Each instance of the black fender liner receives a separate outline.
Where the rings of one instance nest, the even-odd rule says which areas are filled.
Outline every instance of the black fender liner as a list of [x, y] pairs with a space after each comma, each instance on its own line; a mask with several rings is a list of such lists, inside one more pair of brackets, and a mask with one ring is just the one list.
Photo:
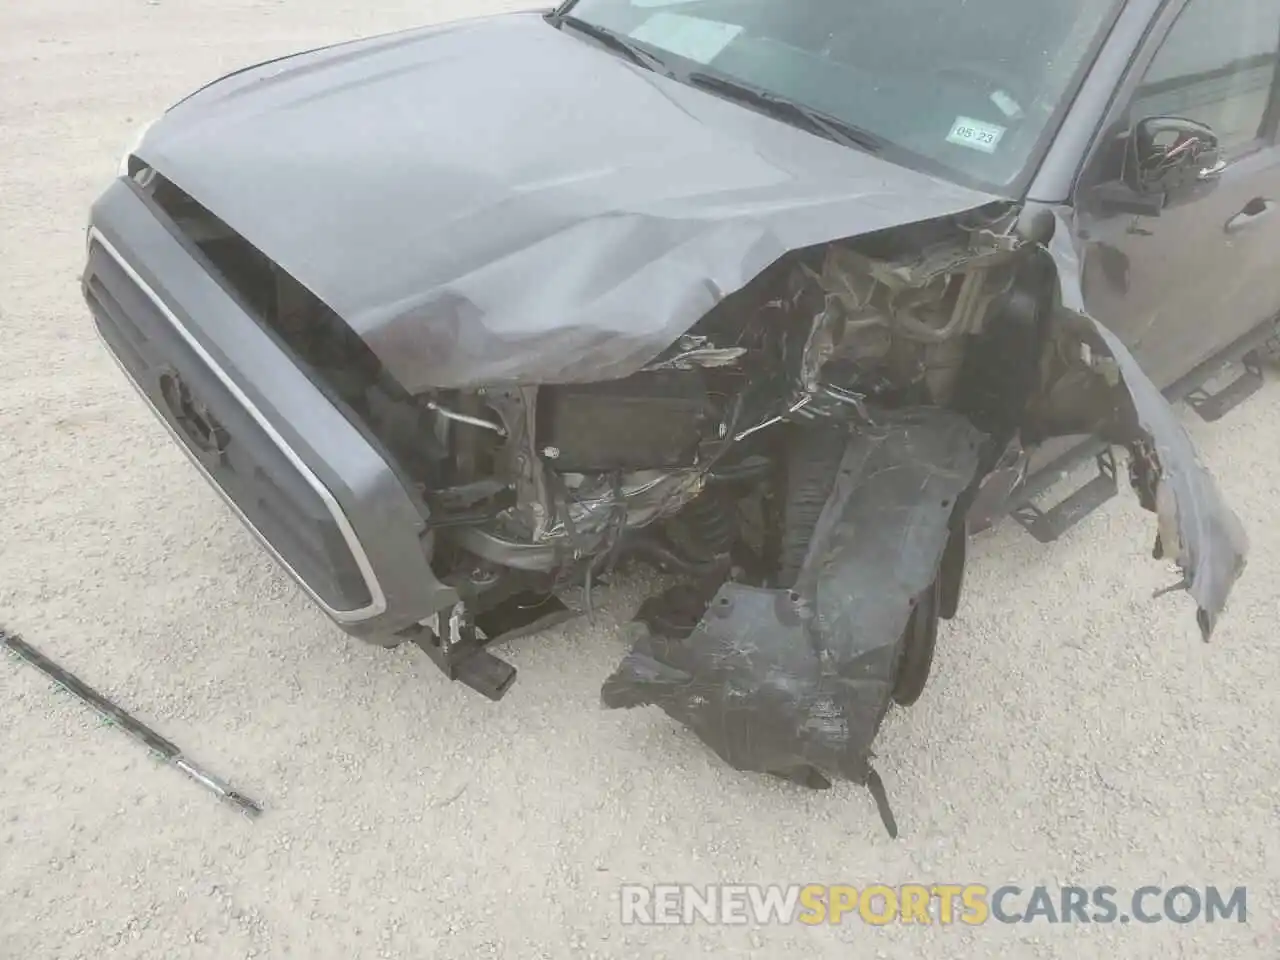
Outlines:
[[957, 500], [977, 477], [985, 435], [959, 414], [937, 408], [914, 408], [877, 415], [877, 425], [850, 433], [836, 483], [819, 519], [806, 560], [793, 590], [772, 590], [731, 583], [721, 585], [689, 637], [642, 636], [602, 689], [602, 702], [609, 708], [655, 705], [691, 729], [726, 762], [739, 770], [775, 773], [795, 779], [808, 770], [865, 784], [871, 780], [870, 749], [891, 700], [899, 642], [917, 596], [934, 580], [952, 529]]

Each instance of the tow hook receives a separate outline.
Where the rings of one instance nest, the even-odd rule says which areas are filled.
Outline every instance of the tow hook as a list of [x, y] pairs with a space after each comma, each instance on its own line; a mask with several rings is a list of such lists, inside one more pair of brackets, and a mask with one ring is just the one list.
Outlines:
[[457, 604], [438, 613], [432, 618], [435, 628], [419, 623], [407, 633], [407, 639], [424, 651], [450, 680], [461, 682], [494, 701], [500, 700], [514, 683], [518, 672], [515, 667], [490, 653], [484, 648], [488, 641], [479, 636], [473, 619], [464, 604]]

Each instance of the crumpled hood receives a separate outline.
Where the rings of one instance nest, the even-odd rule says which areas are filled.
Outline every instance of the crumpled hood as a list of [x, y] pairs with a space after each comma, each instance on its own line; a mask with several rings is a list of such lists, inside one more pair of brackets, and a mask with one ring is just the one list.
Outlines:
[[266, 63], [215, 82], [173, 108], [147, 133], [136, 153], [266, 254], [343, 316], [408, 391], [508, 381], [530, 383], [595, 381], [628, 375], [660, 353], [715, 305], [790, 250], [971, 209], [993, 199], [836, 144], [633, 65], [578, 36], [556, 30], [536, 14], [515, 14], [372, 38]]
[[[135, 152], [297, 278], [344, 317], [406, 389], [604, 380], [629, 375], [654, 358], [719, 302], [791, 250], [973, 209], [995, 199], [846, 148], [648, 71], [546, 23], [538, 14], [515, 14], [373, 38], [290, 57], [233, 74], [179, 103], [151, 128]], [[1162, 554], [1178, 560], [1207, 638], [1243, 565], [1248, 541], [1172, 411], [1123, 344], [1086, 312], [1070, 224], [1063, 221], [1048, 250], [1058, 275], [1059, 315], [1116, 360], [1121, 379], [1102, 398], [1125, 428], [1117, 435], [1101, 423], [1077, 426], [1155, 456]], [[1062, 419], [1097, 408], [1084, 394], [1066, 395]]]

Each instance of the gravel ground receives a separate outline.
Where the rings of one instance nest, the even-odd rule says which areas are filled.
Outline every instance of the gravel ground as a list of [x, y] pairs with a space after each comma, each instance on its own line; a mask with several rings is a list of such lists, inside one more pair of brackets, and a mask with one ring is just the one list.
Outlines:
[[[0, 619], [268, 804], [256, 825], [226, 810], [24, 666], [0, 661], [0, 957], [43, 957], [444, 956], [685, 958], [705, 951], [745, 957], [1277, 957], [1280, 844], [1276, 829], [1280, 743], [1273, 715], [1280, 668], [1274, 633], [1280, 521], [1280, 388], [1275, 383], [1220, 426], [1188, 425], [1252, 532], [1254, 555], [1212, 646], [1200, 644], [1186, 597], [1149, 599], [1171, 576], [1146, 558], [1153, 528], [1129, 497], [1118, 500], [1050, 550], [1005, 527], [980, 541], [962, 612], [943, 637], [934, 682], [916, 709], [893, 712], [881, 737], [882, 769], [904, 834], [890, 842], [862, 788], [812, 793], [727, 769], [658, 712], [602, 713], [597, 688], [624, 648], [620, 630], [646, 586], [632, 580], [609, 591], [603, 614], [507, 650], [522, 678], [500, 706], [449, 685], [416, 650], [381, 651], [345, 640], [259, 550], [158, 428], [97, 344], [77, 290], [86, 210], [138, 126], [184, 92], [237, 65], [337, 39], [502, 7], [491, 0], [262, 0], [17, 0], [0, 8], [0, 356]], [[669, 882], [976, 882], [1249, 885], [1249, 923], [1136, 926], [624, 928], [617, 921], [618, 883]]]

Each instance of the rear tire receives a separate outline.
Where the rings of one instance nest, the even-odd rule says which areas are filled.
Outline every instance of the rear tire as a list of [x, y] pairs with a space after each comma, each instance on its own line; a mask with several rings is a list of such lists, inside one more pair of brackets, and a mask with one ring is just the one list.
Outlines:
[[[791, 429], [787, 447], [782, 486], [781, 528], [779, 540], [777, 586], [782, 589], [793, 588], [806, 559], [812, 538], [822, 511], [834, 486], [845, 451], [844, 431], [814, 427]], [[900, 640], [892, 697], [899, 705], [910, 706], [920, 698], [930, 675], [943, 599], [941, 578], [935, 575], [934, 581], [916, 598], [905, 630]]]

